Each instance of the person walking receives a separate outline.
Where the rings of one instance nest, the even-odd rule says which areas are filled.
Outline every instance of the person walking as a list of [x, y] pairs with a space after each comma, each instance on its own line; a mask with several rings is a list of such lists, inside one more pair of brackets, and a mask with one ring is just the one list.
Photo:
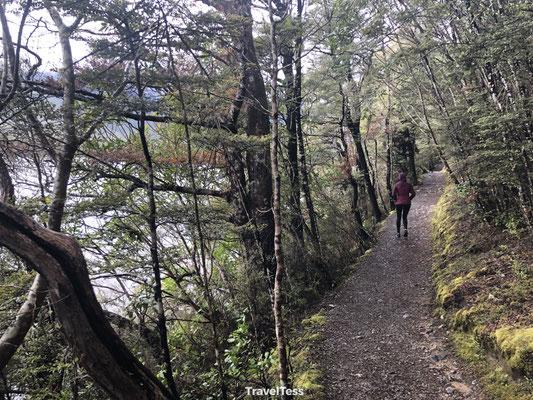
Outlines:
[[404, 233], [403, 237], [408, 238], [408, 225], [407, 218], [411, 205], [411, 200], [416, 196], [416, 192], [411, 184], [407, 182], [406, 174], [402, 173], [399, 173], [398, 178], [398, 182], [393, 186], [392, 197], [395, 201], [395, 205], [397, 216], [396, 224], [397, 230], [397, 237], [400, 238], [400, 232], [401, 222], [403, 219]]

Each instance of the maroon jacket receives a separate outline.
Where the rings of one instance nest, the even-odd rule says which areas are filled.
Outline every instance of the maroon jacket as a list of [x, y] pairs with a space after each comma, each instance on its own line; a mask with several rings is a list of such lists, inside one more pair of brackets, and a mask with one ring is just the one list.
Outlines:
[[399, 181], [395, 185], [393, 189], [392, 196], [394, 198], [397, 196], [395, 203], [397, 205], [402, 205], [411, 204], [411, 200], [415, 197], [416, 193], [412, 185], [407, 183], [405, 173], [400, 173], [398, 177]]

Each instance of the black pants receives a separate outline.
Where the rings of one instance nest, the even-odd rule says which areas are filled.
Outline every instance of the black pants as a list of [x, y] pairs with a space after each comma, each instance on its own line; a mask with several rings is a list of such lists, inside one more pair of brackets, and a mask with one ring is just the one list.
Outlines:
[[408, 224], [407, 221], [407, 216], [409, 212], [411, 205], [409, 204], [396, 204], [396, 212], [397, 216], [396, 225], [398, 234], [400, 231], [401, 221], [403, 218], [403, 223], [404, 229], [407, 229]]

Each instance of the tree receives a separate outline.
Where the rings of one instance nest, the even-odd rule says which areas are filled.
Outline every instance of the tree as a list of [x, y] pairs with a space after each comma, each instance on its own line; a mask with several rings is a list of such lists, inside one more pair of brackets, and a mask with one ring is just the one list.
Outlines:
[[[284, 328], [282, 312], [282, 298], [283, 292], [282, 285], [285, 265], [282, 244], [281, 203], [281, 179], [279, 171], [278, 158], [279, 139], [278, 132], [278, 111], [277, 92], [278, 70], [278, 48], [276, 38], [276, 27], [277, 23], [274, 19], [274, 13], [272, 1], [269, 0], [270, 39], [272, 59], [272, 87], [271, 103], [272, 107], [271, 111], [272, 127], [271, 152], [271, 162], [273, 189], [273, 203], [274, 225], [275, 229], [274, 236], [274, 245], [276, 260], [276, 268], [274, 286], [273, 308], [274, 314], [278, 356], [279, 360], [279, 372], [280, 386], [284, 388], [288, 387], [288, 367]], [[284, 391], [281, 397], [286, 398], [287, 396]]]

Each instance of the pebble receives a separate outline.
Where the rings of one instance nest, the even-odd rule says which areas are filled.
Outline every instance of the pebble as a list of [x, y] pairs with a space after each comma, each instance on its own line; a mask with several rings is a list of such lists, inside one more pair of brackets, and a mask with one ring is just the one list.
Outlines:
[[453, 382], [463, 382], [463, 379], [459, 376], [452, 376], [454, 375], [450, 376], [450, 381]]
[[435, 354], [428, 357], [428, 358], [430, 361], [435, 363], [440, 361], [446, 358], [446, 354], [441, 353], [439, 354]]
[[446, 387], [445, 391], [446, 391], [447, 394], [452, 394], [454, 390], [452, 387]]

